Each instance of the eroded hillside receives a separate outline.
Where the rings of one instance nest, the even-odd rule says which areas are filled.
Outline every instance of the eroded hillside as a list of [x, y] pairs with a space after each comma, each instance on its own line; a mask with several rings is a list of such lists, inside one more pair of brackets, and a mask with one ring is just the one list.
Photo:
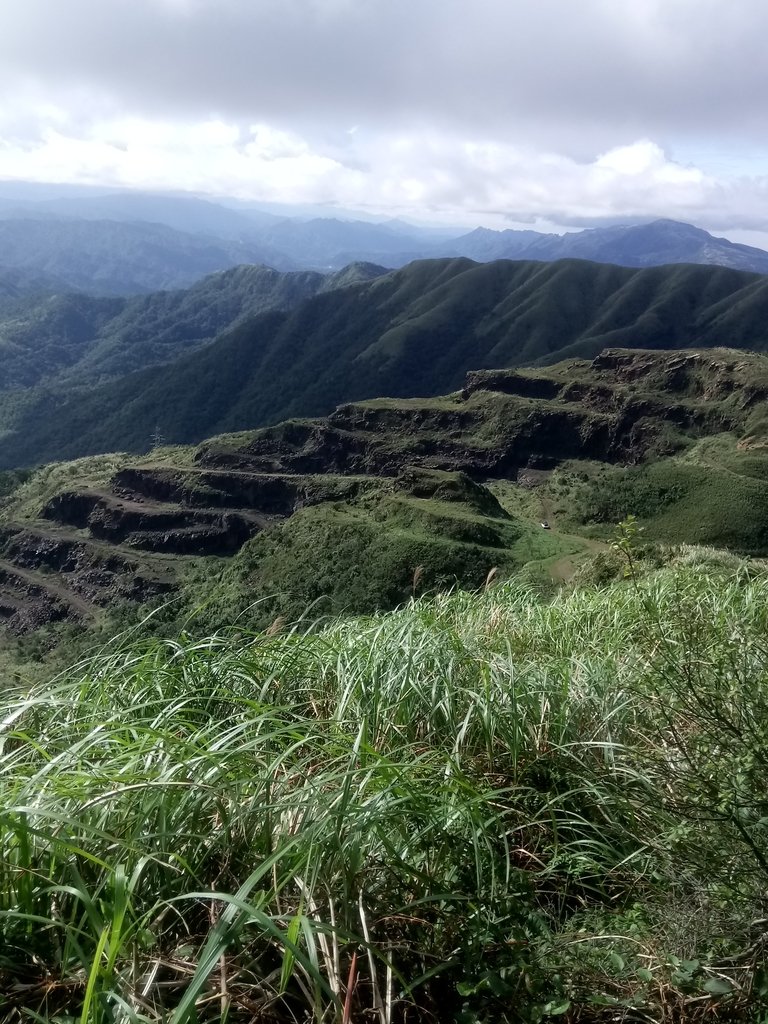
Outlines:
[[[740, 501], [768, 498], [768, 460], [763, 463], [768, 427], [768, 358], [732, 351], [660, 352], [609, 350], [591, 361], [570, 361], [546, 369], [472, 372], [461, 392], [433, 399], [381, 399], [341, 406], [326, 419], [288, 421], [271, 428], [213, 438], [194, 449], [173, 449], [149, 458], [111, 457], [42, 469], [8, 500], [4, 515], [0, 569], [0, 612], [11, 630], [20, 633], [57, 620], [87, 619], [115, 602], [148, 602], [218, 583], [227, 600], [280, 594], [305, 603], [330, 596], [360, 610], [400, 601], [415, 590], [414, 573], [428, 586], [479, 585], [492, 569], [508, 572], [530, 563], [544, 568], [589, 548], [590, 518], [613, 523], [620, 509], [603, 509], [606, 484], [600, 473], [666, 473], [671, 482], [657, 500], [660, 509], [689, 499], [686, 481], [692, 469]], [[731, 541], [737, 548], [762, 550], [762, 519], [750, 516], [748, 537]], [[575, 480], [573, 468], [580, 469], [576, 489], [546, 490], [548, 478]], [[720, 454], [708, 468], [703, 466], [703, 445], [716, 443]], [[556, 529], [542, 530], [541, 520], [554, 516], [561, 520]], [[675, 528], [696, 533], [695, 515]], [[633, 494], [626, 482], [611, 495]]]

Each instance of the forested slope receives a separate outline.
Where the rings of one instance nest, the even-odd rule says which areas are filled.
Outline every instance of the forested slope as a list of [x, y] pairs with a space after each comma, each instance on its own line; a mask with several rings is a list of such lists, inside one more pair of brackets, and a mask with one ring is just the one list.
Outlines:
[[575, 260], [552, 264], [501, 261], [484, 265], [457, 259], [417, 262], [369, 282], [316, 295], [288, 311], [273, 311], [243, 322], [206, 347], [165, 365], [85, 390], [52, 386], [41, 393], [20, 392], [0, 403], [0, 421], [6, 432], [0, 443], [0, 467], [18, 466], [112, 450], [144, 451], [156, 432], [171, 442], [192, 443], [212, 434], [253, 427], [291, 417], [325, 414], [340, 402], [378, 396], [436, 395], [460, 388], [468, 370], [553, 362], [568, 357], [592, 357], [605, 347], [656, 348], [725, 346], [763, 351], [768, 348], [768, 277], [716, 267], [694, 266], [658, 267], [636, 270]]

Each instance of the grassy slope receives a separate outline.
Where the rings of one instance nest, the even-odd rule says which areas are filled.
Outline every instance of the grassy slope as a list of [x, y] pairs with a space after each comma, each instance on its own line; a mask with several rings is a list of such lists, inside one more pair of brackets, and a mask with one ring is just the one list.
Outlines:
[[116, 645], [36, 690], [21, 683], [0, 697], [0, 793], [0, 1001], [7, 1020], [22, 1020], [24, 1009], [47, 1020], [130, 1021], [251, 1020], [266, 1010], [274, 1020], [362, 1020], [379, 1005], [381, 1021], [523, 1022], [628, 1019], [759, 1020], [767, 989], [759, 927], [768, 867], [766, 737], [766, 578], [742, 566], [730, 571], [687, 552], [677, 566], [601, 591], [587, 589], [542, 602], [518, 583], [414, 604], [380, 618], [334, 622], [313, 635], [223, 633], [204, 642], [153, 641]]
[[[390, 608], [414, 594], [481, 585], [492, 570], [502, 579], [524, 567], [538, 587], [570, 579], [592, 555], [605, 555], [605, 539], [626, 515], [637, 515], [649, 541], [703, 543], [755, 555], [768, 554], [768, 451], [760, 401], [751, 400], [768, 388], [766, 357], [718, 350], [687, 358], [674, 353], [609, 353], [594, 365], [576, 362], [499, 377], [524, 395], [482, 389], [431, 399], [377, 399], [342, 408], [321, 426], [320, 441], [311, 432], [319, 425], [297, 420], [261, 431], [216, 437], [196, 449], [167, 449], [151, 458], [156, 467], [249, 466], [263, 454], [316, 453], [316, 473], [347, 446], [363, 453], [354, 471], [365, 486], [355, 498], [342, 498], [332, 481], [352, 478], [318, 477], [324, 502], [299, 509], [288, 521], [267, 527], [231, 559], [166, 556], [182, 583], [179, 595], [155, 620], [155, 630], [169, 630], [194, 621], [195, 631], [217, 629], [223, 622], [265, 627], [278, 618], [358, 613]], [[634, 454], [650, 461], [629, 467], [570, 460], [553, 473], [541, 472], [530, 488], [505, 479], [487, 480], [482, 488], [461, 474], [400, 468], [424, 459], [440, 465], [442, 458], [493, 457], [510, 445], [520, 450], [510, 467], [564, 456], [608, 416], [622, 423], [625, 409], [637, 404], [648, 436]], [[4, 520], [28, 522], [45, 533], [50, 522], [34, 522], [46, 501], [59, 491], [105, 488], [112, 473], [135, 458], [106, 455], [43, 469], [6, 502]], [[100, 624], [104, 631], [144, 613], [122, 607]], [[42, 653], [49, 642], [48, 633], [24, 642], [25, 657]], [[700, 431], [717, 430], [724, 419], [739, 423], [744, 435], [718, 433], [701, 438]], [[559, 399], [525, 397], [529, 390], [561, 389]], [[695, 417], [687, 433], [663, 417]], [[668, 432], [647, 430], [653, 416]], [[194, 503], [220, 502], [201, 493]], [[351, 472], [342, 459], [333, 472]], [[329, 426], [339, 431], [323, 441]], [[659, 449], [675, 453], [659, 459]], [[563, 411], [576, 419], [557, 419]], [[600, 571], [609, 574], [610, 558]]]
[[[149, 626], [154, 634], [185, 628], [200, 633], [236, 621], [248, 628], [265, 627], [275, 620], [369, 612], [392, 607], [416, 594], [483, 585], [490, 572], [502, 579], [524, 567], [538, 587], [549, 587], [552, 564], [567, 558], [579, 563], [590, 543], [573, 534], [541, 530], [539, 510], [508, 514], [490, 491], [461, 474], [412, 469], [395, 480], [360, 479], [360, 495], [342, 500], [334, 492], [334, 485], [351, 478], [317, 477], [316, 499], [325, 494], [321, 503], [298, 509], [290, 519], [266, 528], [231, 558], [154, 556], [179, 578], [179, 591], [172, 600], [164, 597]], [[42, 468], [24, 481], [9, 478], [1, 514], [4, 521], [27, 525], [56, 539], [56, 531], [38, 512], [54, 495], [74, 488], [103, 491], [116, 470], [139, 462], [128, 455], [95, 456]], [[38, 677], [69, 654], [146, 617], [147, 608], [120, 604], [106, 610], [96, 610], [85, 638], [78, 623], [41, 628], [19, 642], [4, 637], [1, 656], [10, 673], [33, 659]], [[152, 453], [155, 468], [183, 469], [192, 463], [194, 449], [162, 448]]]
[[[106, 486], [116, 471], [139, 462], [139, 458], [123, 453], [112, 453], [104, 455], [91, 456], [65, 463], [54, 463], [41, 467], [30, 474], [22, 474], [23, 478], [7, 497], [2, 507], [2, 519], [21, 522], [36, 520], [42, 506], [56, 494], [74, 487], [100, 489]], [[181, 446], [163, 446], [152, 451], [152, 459], [158, 466], [183, 467], [192, 462], [195, 450]]]
[[[691, 542], [731, 548], [746, 554], [768, 553], [768, 449], [760, 402], [746, 408], [747, 387], [766, 388], [766, 360], [758, 355], [736, 356], [740, 375], [736, 383], [719, 378], [713, 367], [728, 364], [734, 354], [719, 351], [693, 364], [660, 358], [641, 379], [631, 372], [623, 383], [611, 370], [596, 372], [590, 365], [569, 363], [523, 375], [531, 381], [555, 381], [566, 385], [565, 402], [572, 396], [576, 407], [598, 415], [625, 402], [638, 403], [658, 417], [661, 427], [643, 465], [624, 467], [573, 459], [552, 474], [539, 473], [538, 485], [528, 489], [506, 480], [484, 481], [522, 531], [517, 540], [507, 534], [496, 555], [488, 548], [477, 557], [477, 572], [458, 574], [470, 585], [476, 585], [491, 556], [503, 571], [515, 563], [536, 562], [557, 579], [569, 578], [585, 554], [602, 551], [601, 541], [626, 515], [638, 516], [649, 540], [670, 543]], [[421, 458], [425, 447], [434, 440], [438, 459], [442, 446], [455, 451], [462, 442], [474, 450], [497, 450], [529, 425], [542, 403], [478, 390], [467, 399], [451, 396], [428, 400], [371, 400], [338, 412], [333, 419], [342, 426], [361, 430], [385, 462], [390, 454], [404, 461]], [[299, 564], [326, 565], [322, 512], [318, 511], [271, 536], [274, 558], [284, 540]], [[247, 454], [261, 437], [279, 437], [293, 429], [289, 426], [208, 441], [201, 449], [207, 453]], [[665, 401], [693, 411], [707, 426], [686, 433], [665, 420]], [[333, 574], [333, 593], [340, 595], [353, 576], [333, 555], [339, 571]], [[716, 433], [720, 422], [731, 417], [742, 425], [745, 435]], [[594, 402], [588, 391], [580, 403], [584, 385], [598, 393], [610, 379], [613, 391]], [[436, 516], [429, 529], [434, 533], [451, 537], [447, 522]], [[563, 455], [571, 436], [555, 435], [551, 451]], [[307, 569], [307, 589], [298, 584], [292, 592], [319, 594]], [[410, 576], [402, 571], [399, 595], [405, 595]], [[285, 581], [270, 573], [275, 590], [284, 590]], [[377, 552], [385, 538], [378, 533], [372, 550]], [[711, 437], [697, 437], [699, 429], [716, 431]], [[553, 530], [542, 532], [539, 523], [547, 519]], [[264, 550], [261, 542], [255, 542], [250, 551]], [[373, 576], [378, 572], [377, 558], [372, 559]], [[396, 518], [389, 521], [390, 528], [401, 527]]]
[[[211, 629], [226, 621], [266, 625], [278, 617], [293, 621], [302, 615], [352, 614], [393, 607], [413, 595], [457, 587], [479, 588], [493, 570], [505, 577], [526, 565], [532, 577], [544, 583], [549, 562], [578, 551], [583, 545], [578, 538], [541, 530], [538, 521], [507, 517], [500, 507], [490, 511], [478, 507], [463, 493], [444, 500], [384, 489], [375, 489], [355, 502], [325, 504], [300, 510], [289, 521], [253, 538], [217, 575], [216, 585], [205, 584], [211, 569], [203, 564], [187, 578], [181, 598], [181, 610], [168, 608], [175, 621], [194, 610], [194, 629]], [[452, 482], [455, 474], [434, 474]], [[469, 482], [461, 480], [457, 489], [463, 490]]]
[[96, 298], [82, 294], [62, 294], [41, 299], [33, 295], [0, 309], [0, 353], [2, 357], [1, 390], [64, 382], [70, 387], [112, 378], [146, 367], [171, 361], [199, 347], [242, 318], [274, 309], [289, 309], [313, 295], [375, 277], [381, 269], [358, 264], [331, 276], [312, 272], [279, 272], [263, 266], [243, 266], [211, 275], [187, 289], [161, 292], [133, 298]]
[[578, 530], [595, 523], [598, 532], [609, 530], [629, 514], [637, 516], [649, 540], [677, 543], [685, 542], [727, 547], [745, 554], [764, 555], [768, 550], [768, 450], [763, 446], [745, 450], [739, 446], [739, 439], [731, 434], [723, 434], [701, 440], [674, 457], [634, 467], [587, 466], [587, 473], [576, 463], [569, 463], [554, 481], [553, 498], [566, 523]]
[[217, 432], [241, 429], [290, 417], [327, 413], [341, 401], [378, 395], [438, 394], [460, 387], [466, 371], [480, 367], [514, 366], [535, 361], [553, 362], [567, 356], [592, 356], [606, 346], [647, 347], [728, 345], [763, 350], [767, 343], [768, 282], [764, 277], [717, 267], [674, 266], [638, 270], [572, 261], [548, 264], [503, 261], [480, 265], [457, 259], [420, 261], [373, 282], [312, 298], [289, 314], [271, 314], [243, 324], [204, 349], [177, 361], [161, 374], [149, 370], [73, 397], [59, 391], [3, 418], [15, 431], [0, 443], [0, 463], [16, 465], [118, 448], [141, 450], [155, 426], [172, 442], [190, 442]]

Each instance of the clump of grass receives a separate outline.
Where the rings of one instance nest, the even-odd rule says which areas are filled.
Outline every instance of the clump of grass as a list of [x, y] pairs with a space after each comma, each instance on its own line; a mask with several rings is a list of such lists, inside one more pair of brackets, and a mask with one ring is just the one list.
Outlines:
[[[43, 686], [14, 685], [0, 700], [0, 1006], [6, 1020], [192, 1021], [538, 1021], [558, 1016], [581, 1020], [631, 1015], [746, 1013], [761, 1000], [760, 938], [749, 925], [762, 915], [766, 876], [764, 725], [768, 716], [767, 579], [681, 565], [599, 591], [585, 588], [544, 600], [517, 581], [413, 602], [388, 615], [336, 621], [309, 633], [283, 628], [264, 635], [226, 629], [204, 640], [122, 639]], [[682, 925], [693, 907], [700, 929], [693, 939]]]

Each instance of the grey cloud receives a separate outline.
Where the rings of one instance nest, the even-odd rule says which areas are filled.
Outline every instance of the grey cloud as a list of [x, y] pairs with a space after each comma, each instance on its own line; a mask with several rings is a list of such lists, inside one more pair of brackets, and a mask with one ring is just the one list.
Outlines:
[[447, 0], [69, 0], [64, 4], [27, 0], [4, 15], [0, 38], [0, 84], [6, 101], [21, 89], [35, 84], [55, 97], [75, 95], [78, 103], [144, 115], [203, 117], [214, 115], [244, 122], [266, 120], [322, 138], [332, 128], [360, 123], [372, 130], [411, 130], [425, 125], [470, 136], [522, 141], [584, 158], [601, 149], [648, 135], [669, 146], [682, 137], [756, 138], [765, 130], [768, 69], [762, 50], [768, 33], [768, 6], [761, 0]]

